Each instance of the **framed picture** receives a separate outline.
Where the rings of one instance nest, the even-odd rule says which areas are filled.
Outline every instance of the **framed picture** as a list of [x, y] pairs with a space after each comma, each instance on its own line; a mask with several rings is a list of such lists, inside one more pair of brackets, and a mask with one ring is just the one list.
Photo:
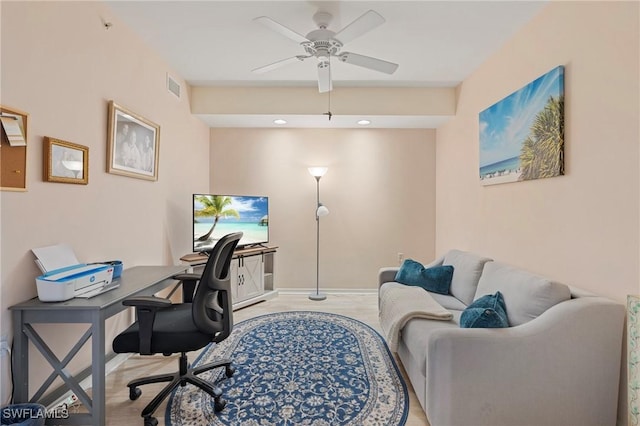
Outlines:
[[559, 176], [564, 174], [564, 66], [558, 66], [480, 113], [479, 118], [480, 163], [479, 167], [480, 181], [482, 185], [489, 185]]
[[27, 177], [27, 155], [28, 129], [29, 113], [2, 105], [0, 105], [0, 190], [5, 191], [26, 191]]
[[43, 175], [44, 181], [87, 185], [89, 172], [88, 164], [89, 148], [81, 145], [49, 137], [44, 137], [43, 142]]
[[141, 116], [116, 104], [113, 100], [109, 104], [108, 130], [107, 172], [142, 179], [156, 181], [158, 174], [159, 148], [160, 126]]

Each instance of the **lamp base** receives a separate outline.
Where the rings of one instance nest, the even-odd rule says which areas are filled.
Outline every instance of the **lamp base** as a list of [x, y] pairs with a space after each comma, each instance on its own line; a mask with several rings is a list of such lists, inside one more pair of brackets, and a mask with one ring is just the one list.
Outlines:
[[327, 296], [326, 295], [325, 293], [312, 293], [308, 296], [310, 300], [319, 301], [325, 300]]

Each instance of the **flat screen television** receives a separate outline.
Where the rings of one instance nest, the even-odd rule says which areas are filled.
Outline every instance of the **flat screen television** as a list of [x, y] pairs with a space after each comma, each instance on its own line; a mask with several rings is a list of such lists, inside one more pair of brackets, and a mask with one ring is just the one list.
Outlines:
[[243, 232], [243, 236], [237, 245], [241, 247], [269, 243], [268, 197], [260, 196], [248, 196], [201, 194], [193, 194], [193, 252], [207, 252], [211, 250], [219, 239], [227, 234], [235, 232]]

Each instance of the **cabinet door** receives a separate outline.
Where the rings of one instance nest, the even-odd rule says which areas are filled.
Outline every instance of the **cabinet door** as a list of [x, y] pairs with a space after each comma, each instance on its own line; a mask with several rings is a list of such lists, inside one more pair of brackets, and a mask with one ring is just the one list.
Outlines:
[[263, 255], [257, 255], [255, 256], [250, 256], [242, 257], [239, 277], [238, 294], [237, 302], [262, 294], [264, 290], [264, 272]]
[[230, 264], [230, 272], [229, 270], [230, 278], [230, 284], [232, 296], [232, 303], [235, 303], [239, 301], [239, 288], [241, 280], [240, 279], [240, 258], [233, 258]]

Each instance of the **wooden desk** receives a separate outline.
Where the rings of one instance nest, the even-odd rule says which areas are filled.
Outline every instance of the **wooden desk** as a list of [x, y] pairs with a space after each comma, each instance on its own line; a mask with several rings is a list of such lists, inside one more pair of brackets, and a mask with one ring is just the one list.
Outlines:
[[[76, 298], [62, 302], [42, 302], [37, 298], [9, 307], [13, 312], [14, 350], [14, 359], [18, 368], [14, 368], [14, 399], [16, 403], [36, 402], [41, 400], [44, 394], [58, 375], [88, 410], [88, 413], [73, 413], [66, 419], [47, 419], [47, 424], [87, 424], [100, 426], [105, 424], [105, 325], [106, 319], [128, 308], [121, 304], [124, 299], [132, 296], [145, 295], [152, 295], [176, 282], [171, 277], [186, 270], [187, 266], [139, 266], [123, 270], [119, 287], [89, 299]], [[44, 340], [31, 325], [38, 323], [89, 323], [90, 327], [60, 361]], [[89, 339], [91, 337], [92, 359], [92, 400], [81, 387], [79, 381], [66, 370], [67, 365]], [[35, 346], [54, 369], [52, 373], [33, 396], [29, 397], [29, 340]]]

